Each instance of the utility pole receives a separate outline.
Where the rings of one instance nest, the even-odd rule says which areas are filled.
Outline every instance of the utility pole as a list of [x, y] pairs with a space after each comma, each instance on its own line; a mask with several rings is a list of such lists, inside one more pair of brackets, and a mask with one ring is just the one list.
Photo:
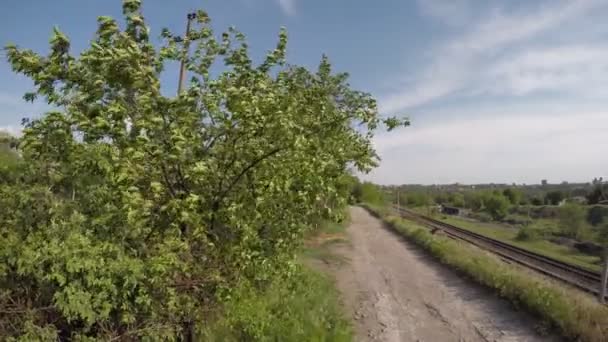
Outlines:
[[[186, 60], [189, 54], [190, 34], [191, 23], [196, 17], [196, 13], [187, 13], [187, 21], [185, 38], [183, 40], [184, 44], [183, 49], [184, 47], [184, 55], [181, 61], [180, 66], [178, 86], [177, 95], [180, 94], [184, 86], [184, 81], [186, 69]], [[182, 39], [178, 37], [176, 40], [179, 41]]]

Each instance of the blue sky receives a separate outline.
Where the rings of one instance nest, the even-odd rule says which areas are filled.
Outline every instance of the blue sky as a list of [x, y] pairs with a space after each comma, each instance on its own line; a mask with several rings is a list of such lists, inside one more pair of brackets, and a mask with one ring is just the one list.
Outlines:
[[[353, 87], [371, 92], [378, 100], [382, 114], [408, 115], [412, 120], [412, 126], [395, 132], [378, 134], [374, 143], [382, 159], [381, 166], [364, 178], [386, 184], [407, 183], [496, 182], [538, 183], [543, 178], [552, 182], [589, 180], [595, 177], [608, 175], [608, 41], [608, 0], [486, 0], [387, 0], [374, 2], [357, 0], [195, 0], [179, 1], [143, 0], [144, 13], [156, 38], [163, 26], [181, 33], [187, 11], [202, 8], [210, 13], [216, 32], [233, 25], [247, 35], [254, 57], [259, 58], [274, 46], [279, 28], [286, 25], [290, 36], [288, 62], [314, 67], [323, 53], [328, 55], [337, 70], [350, 72]], [[45, 53], [50, 31], [55, 24], [69, 36], [76, 51], [85, 47], [95, 31], [95, 20], [98, 15], [120, 16], [120, 1], [34, 0], [3, 0], [0, 6], [0, 46], [10, 42]], [[4, 60], [0, 65], [0, 127], [18, 133], [21, 117], [36, 117], [46, 108], [43, 104], [25, 104], [20, 97], [32, 86], [28, 80], [12, 73]], [[166, 92], [175, 91], [176, 67], [162, 76]]]

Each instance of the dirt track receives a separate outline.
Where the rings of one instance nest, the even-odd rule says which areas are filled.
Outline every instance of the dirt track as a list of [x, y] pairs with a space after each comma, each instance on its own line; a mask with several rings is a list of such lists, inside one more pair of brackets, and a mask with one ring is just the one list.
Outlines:
[[357, 341], [530, 341], [554, 341], [556, 338], [540, 337], [534, 330], [535, 320], [520, 312], [514, 311], [508, 303], [497, 298], [488, 291], [465, 280], [446, 268], [438, 264], [415, 247], [405, 242], [382, 226], [381, 222], [361, 208], [351, 208], [352, 225], [346, 230], [351, 244], [337, 247], [336, 252], [345, 257], [346, 262], [332, 268], [347, 308], [352, 315], [355, 325]]

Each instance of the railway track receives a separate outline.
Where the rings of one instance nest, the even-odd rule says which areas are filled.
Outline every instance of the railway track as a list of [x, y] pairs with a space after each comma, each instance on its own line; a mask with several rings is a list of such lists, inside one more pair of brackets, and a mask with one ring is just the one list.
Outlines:
[[511, 262], [516, 263], [552, 278], [561, 281], [585, 291], [598, 296], [601, 282], [601, 274], [598, 272], [557, 260], [519, 247], [475, 233], [465, 229], [428, 217], [397, 206], [392, 206], [401, 216], [409, 219], [431, 228], [440, 230], [450, 238], [467, 242], [489, 251]]

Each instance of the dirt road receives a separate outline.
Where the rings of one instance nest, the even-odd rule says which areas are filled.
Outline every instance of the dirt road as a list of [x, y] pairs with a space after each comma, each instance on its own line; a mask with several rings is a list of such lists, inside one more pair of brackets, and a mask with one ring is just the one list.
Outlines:
[[438, 264], [414, 246], [403, 241], [397, 236], [383, 227], [380, 221], [368, 214], [363, 208], [351, 208], [352, 223], [347, 231], [351, 244], [337, 247], [337, 252], [347, 260], [334, 270], [338, 288], [342, 293], [345, 303], [355, 322], [357, 341], [427, 341], [431, 342], [448, 341], [553, 341], [556, 339], [538, 336], [534, 329], [535, 321], [523, 313], [514, 311], [507, 302], [497, 298], [488, 291], [462, 278], [443, 266]]

